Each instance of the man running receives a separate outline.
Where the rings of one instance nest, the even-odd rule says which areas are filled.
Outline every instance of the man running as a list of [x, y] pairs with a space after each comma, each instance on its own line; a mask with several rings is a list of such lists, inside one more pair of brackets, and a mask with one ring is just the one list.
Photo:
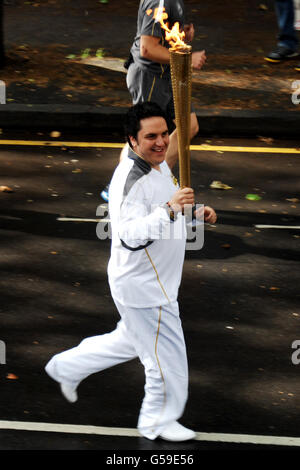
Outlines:
[[[109, 283], [113, 299], [120, 315], [120, 320], [115, 330], [110, 333], [85, 339], [76, 347], [54, 356], [46, 366], [47, 373], [61, 385], [62, 394], [70, 401], [77, 401], [77, 388], [81, 381], [92, 374], [138, 357], [144, 367], [146, 381], [144, 399], [139, 413], [138, 428], [142, 436], [152, 440], [158, 437], [171, 441], [184, 441], [196, 438], [195, 432], [179, 424], [178, 420], [182, 416], [188, 396], [188, 369], [185, 342], [181, 324], [177, 299], [184, 259], [186, 239], [185, 218], [183, 214], [185, 206], [194, 204], [194, 192], [192, 188], [179, 189], [170, 169], [165, 160], [169, 143], [169, 132], [165, 113], [155, 103], [143, 103], [130, 108], [126, 118], [126, 134], [130, 148], [128, 156], [119, 164], [114, 173], [110, 187], [109, 207], [112, 234], [111, 255], [108, 267]], [[204, 207], [204, 221], [215, 224], [216, 214], [212, 208]]]

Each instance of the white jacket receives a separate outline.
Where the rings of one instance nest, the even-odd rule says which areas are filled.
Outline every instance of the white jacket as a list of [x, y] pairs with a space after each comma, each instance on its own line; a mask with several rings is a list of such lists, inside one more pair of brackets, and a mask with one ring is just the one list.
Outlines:
[[109, 282], [113, 298], [122, 304], [129, 307], [142, 308], [161, 306], [177, 300], [178, 290], [181, 280], [184, 259], [186, 239], [185, 218], [180, 213], [175, 222], [171, 221], [167, 211], [165, 205], [179, 188], [177, 182], [165, 161], [160, 166], [160, 171], [154, 169], [130, 149], [128, 156], [117, 166], [110, 184], [109, 197], [109, 211], [111, 222], [112, 241], [111, 246], [111, 255], [108, 267]]

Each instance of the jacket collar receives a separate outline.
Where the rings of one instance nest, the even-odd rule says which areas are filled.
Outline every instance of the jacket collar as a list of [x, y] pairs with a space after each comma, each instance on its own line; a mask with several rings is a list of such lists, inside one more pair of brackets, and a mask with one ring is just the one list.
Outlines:
[[152, 168], [151, 168], [150, 164], [143, 159], [136, 153], [135, 153], [131, 147], [129, 147], [128, 158], [132, 159], [142, 171], [146, 174], [150, 172]]

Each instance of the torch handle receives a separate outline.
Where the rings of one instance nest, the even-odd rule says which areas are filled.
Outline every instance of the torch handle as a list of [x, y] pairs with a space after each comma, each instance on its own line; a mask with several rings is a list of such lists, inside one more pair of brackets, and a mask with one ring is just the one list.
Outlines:
[[180, 187], [190, 187], [191, 183], [190, 178], [190, 127], [191, 105], [192, 64], [191, 60], [192, 54], [191, 46], [179, 51], [170, 49], [170, 57], [171, 75], [173, 94], [175, 113], [175, 119], [177, 131], [179, 163], [179, 173]]

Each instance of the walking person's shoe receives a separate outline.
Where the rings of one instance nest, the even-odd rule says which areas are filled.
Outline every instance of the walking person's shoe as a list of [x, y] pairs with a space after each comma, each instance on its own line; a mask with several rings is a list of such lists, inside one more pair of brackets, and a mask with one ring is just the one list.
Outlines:
[[109, 202], [109, 183], [102, 191], [100, 194], [102, 198], [105, 202]]
[[273, 51], [267, 56], [265, 58], [266, 61], [273, 63], [279, 63], [288, 60], [295, 59], [299, 57], [299, 52], [295, 51], [284, 46], [278, 46], [278, 48]]
[[168, 441], [178, 442], [183, 441], [191, 440], [196, 438], [196, 433], [193, 431], [183, 426], [179, 423], [177, 421], [173, 421], [175, 422], [170, 423], [162, 432], [159, 436], [161, 438]]

